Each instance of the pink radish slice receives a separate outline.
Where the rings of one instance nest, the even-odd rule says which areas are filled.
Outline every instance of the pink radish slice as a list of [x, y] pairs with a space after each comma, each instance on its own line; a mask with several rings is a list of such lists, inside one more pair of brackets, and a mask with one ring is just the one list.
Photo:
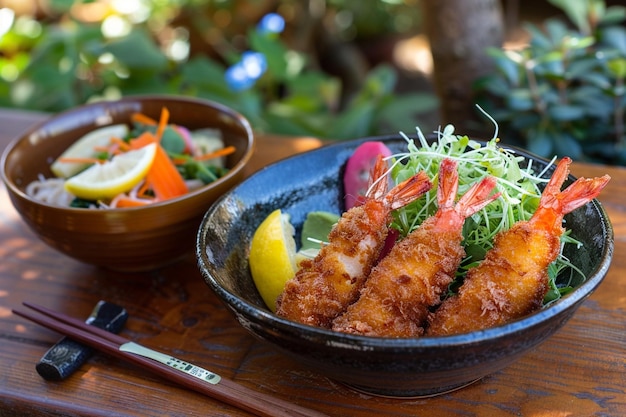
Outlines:
[[364, 196], [367, 190], [370, 171], [378, 155], [382, 155], [385, 157], [392, 155], [391, 151], [384, 143], [376, 141], [368, 141], [357, 147], [352, 155], [347, 162], [343, 180], [345, 193], [345, 209], [347, 210], [361, 203], [360, 201]]

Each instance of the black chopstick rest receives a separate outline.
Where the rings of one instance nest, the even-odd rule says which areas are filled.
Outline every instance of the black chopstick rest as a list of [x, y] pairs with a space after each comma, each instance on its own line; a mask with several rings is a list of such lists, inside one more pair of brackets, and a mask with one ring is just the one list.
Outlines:
[[[78, 369], [93, 353], [93, 349], [68, 338], [64, 337], [46, 352], [42, 358], [36, 365], [36, 369], [40, 376], [47, 380], [51, 380], [55, 381], [62, 380]], [[113, 333], [119, 333], [124, 326], [129, 314], [124, 308], [112, 303], [104, 301], [99, 301], [94, 308], [90, 316], [85, 322], [90, 325], [106, 330]]]

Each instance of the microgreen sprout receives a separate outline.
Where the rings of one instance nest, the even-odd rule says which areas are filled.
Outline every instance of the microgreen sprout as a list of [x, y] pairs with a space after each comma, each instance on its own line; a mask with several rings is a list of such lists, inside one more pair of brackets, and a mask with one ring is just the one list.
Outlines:
[[[433, 181], [433, 187], [426, 195], [394, 213], [393, 227], [399, 230], [402, 236], [406, 235], [437, 211], [436, 191], [438, 180], [439, 163], [446, 157], [457, 161], [459, 177], [459, 195], [463, 195], [471, 185], [487, 176], [494, 176], [497, 182], [496, 191], [501, 193], [500, 197], [466, 220], [463, 230], [464, 244], [467, 256], [459, 271], [459, 278], [451, 287], [451, 291], [458, 287], [468, 269], [480, 261], [493, 244], [493, 238], [497, 233], [507, 230], [516, 222], [530, 219], [538, 206], [542, 189], [550, 179], [546, 172], [555, 160], [550, 161], [544, 170], [537, 170], [531, 160], [527, 160], [513, 150], [498, 146], [499, 139], [495, 136], [490, 140], [483, 143], [470, 139], [466, 136], [455, 135], [453, 126], [449, 125], [436, 132], [436, 140], [428, 141], [419, 129], [415, 139], [402, 134], [407, 143], [407, 151], [390, 156], [392, 162], [391, 175], [395, 182], [399, 183], [423, 169]], [[550, 282], [550, 291], [544, 302], [551, 302], [567, 290], [567, 282], [564, 287], [557, 285], [556, 276], [571, 265], [564, 257], [561, 253], [549, 270]], [[578, 243], [566, 234], [563, 240], [563, 244]], [[569, 267], [570, 272], [582, 273]]]

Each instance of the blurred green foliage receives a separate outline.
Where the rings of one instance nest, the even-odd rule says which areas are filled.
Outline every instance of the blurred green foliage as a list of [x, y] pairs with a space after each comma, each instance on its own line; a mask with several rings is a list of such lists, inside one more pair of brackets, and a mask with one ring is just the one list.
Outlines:
[[[284, 37], [290, 33], [272, 36], [260, 33], [256, 28], [256, 21], [248, 21], [241, 34], [222, 34], [223, 39], [210, 53], [198, 52], [190, 53], [190, 32], [199, 29], [203, 35], [220, 29], [205, 12], [207, 8], [229, 11], [235, 17], [241, 2], [222, 0], [148, 0], [142, 1], [140, 9], [128, 14], [107, 12], [106, 20], [85, 21], [76, 17], [76, 6], [88, 7], [98, 2], [86, 0], [51, 0], [50, 5], [55, 14], [54, 19], [19, 16], [0, 40], [0, 106], [56, 112], [90, 101], [139, 94], [179, 94], [215, 100], [233, 108], [245, 115], [256, 130], [280, 134], [309, 135], [323, 138], [344, 139], [404, 130], [421, 113], [432, 111], [437, 105], [437, 100], [430, 94], [396, 94], [397, 73], [391, 66], [384, 64], [370, 69], [358, 91], [342, 103], [342, 86], [340, 80], [322, 70], [312, 54], [292, 48]], [[225, 73], [248, 49], [264, 54], [268, 68], [251, 88], [241, 91], [231, 89], [225, 79]], [[380, 0], [366, 3], [374, 9], [381, 3], [387, 11], [404, 5], [403, 1]], [[352, 10], [366, 2], [345, 0], [345, 10]], [[182, 16], [187, 18], [187, 27], [178, 22]], [[107, 32], [107, 28], [118, 28], [114, 35]], [[342, 7], [341, 1], [335, 0], [333, 7]], [[251, 0], [250, 5], [263, 3]]]
[[328, 7], [334, 9], [336, 13], [336, 20], [343, 38], [349, 40], [357, 38], [365, 40], [396, 33], [401, 33], [413, 30], [421, 24], [421, 17], [419, 0], [327, 0]]
[[606, 7], [603, 0], [550, 0], [570, 19], [555, 18], [545, 21], [541, 27], [529, 24], [525, 27], [531, 35], [529, 46], [513, 52], [493, 48], [489, 52], [495, 63], [498, 72], [479, 81], [476, 88], [484, 95], [480, 105], [500, 124], [502, 137], [544, 157], [569, 156], [575, 159], [626, 165], [626, 134], [624, 126], [624, 110], [626, 106], [626, 29], [622, 24], [626, 19], [626, 8], [621, 6]]

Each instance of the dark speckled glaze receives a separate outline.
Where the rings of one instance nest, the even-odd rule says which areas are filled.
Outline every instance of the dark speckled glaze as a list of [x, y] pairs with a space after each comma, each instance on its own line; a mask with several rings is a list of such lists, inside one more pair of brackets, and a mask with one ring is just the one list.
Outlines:
[[[198, 233], [197, 252], [199, 268], [206, 282], [232, 311], [240, 324], [253, 334], [321, 374], [372, 394], [401, 397], [430, 396], [457, 389], [505, 367], [562, 327], [586, 298], [602, 281], [608, 269], [613, 253], [613, 231], [607, 215], [599, 202], [595, 200], [565, 218], [573, 236], [584, 243], [584, 248], [569, 256], [573, 263], [587, 274], [588, 279], [568, 295], [550, 306], [522, 319], [500, 327], [455, 336], [393, 339], [349, 335], [303, 325], [276, 316], [266, 308], [251, 279], [248, 264], [249, 243], [255, 229], [272, 210], [280, 208], [291, 215], [292, 222], [298, 230], [307, 213], [314, 210], [341, 211], [343, 194], [341, 180], [345, 162], [359, 144], [366, 140], [384, 140], [393, 151], [405, 150], [406, 143], [399, 137], [377, 137], [335, 144], [281, 161], [262, 170], [222, 197], [206, 214]], [[525, 158], [534, 158], [539, 167], [545, 167], [545, 161], [519, 151]]]

